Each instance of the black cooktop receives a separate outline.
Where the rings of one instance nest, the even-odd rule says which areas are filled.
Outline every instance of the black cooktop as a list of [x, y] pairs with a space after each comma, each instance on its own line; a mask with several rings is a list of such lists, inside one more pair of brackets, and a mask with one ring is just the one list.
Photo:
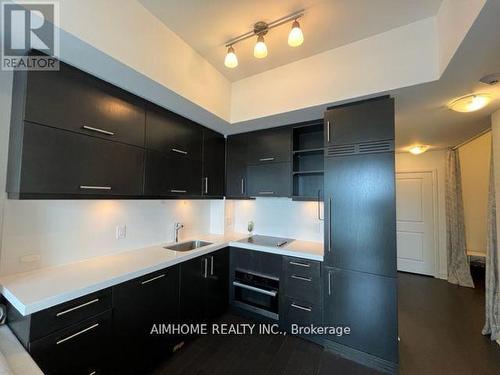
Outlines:
[[277, 247], [282, 247], [294, 241], [294, 239], [275, 237], [259, 235], [253, 235], [251, 237], [237, 241], [239, 242], [253, 244], [262, 246]]

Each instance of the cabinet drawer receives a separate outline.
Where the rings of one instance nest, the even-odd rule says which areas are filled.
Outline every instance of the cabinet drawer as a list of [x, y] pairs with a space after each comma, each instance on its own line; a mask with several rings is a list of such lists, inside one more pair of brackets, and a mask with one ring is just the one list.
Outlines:
[[146, 162], [145, 185], [145, 194], [149, 196], [175, 196], [179, 197], [186, 196], [200, 196], [202, 183], [202, 166], [201, 161], [193, 160], [186, 158], [181, 155], [168, 155], [154, 151], [147, 151]]
[[22, 165], [20, 187], [20, 193], [31, 194], [46, 194], [92, 196], [90, 195], [113, 196], [135, 196], [142, 195], [144, 157], [144, 150], [140, 148], [48, 127], [25, 123], [23, 145]]
[[320, 305], [316, 305], [299, 299], [289, 298], [284, 298], [283, 315], [283, 320], [285, 327], [288, 331], [293, 323], [299, 326], [306, 326], [313, 325], [317, 326], [321, 325], [321, 320], [322, 314]]
[[282, 260], [280, 255], [272, 254], [251, 250], [235, 248], [230, 248], [230, 261], [231, 279], [234, 278], [234, 270], [237, 269], [254, 273], [281, 278], [282, 272]]
[[310, 276], [291, 273], [293, 274], [287, 274], [284, 278], [284, 285], [283, 289], [286, 296], [291, 298], [295, 298], [314, 304], [320, 304], [321, 298], [321, 280], [319, 275], [315, 276], [310, 275]]
[[266, 165], [252, 165], [247, 167], [248, 187], [247, 195], [254, 197], [260, 196], [265, 197], [287, 197], [291, 195], [291, 178], [290, 163], [286, 162], [287, 163], [273, 163]]
[[297, 275], [309, 277], [314, 278], [319, 278], [321, 274], [320, 270], [321, 268], [321, 262], [315, 261], [300, 258], [288, 257], [283, 257], [283, 268], [287, 276], [293, 275]]
[[287, 128], [275, 128], [249, 133], [248, 134], [247, 163], [250, 164], [265, 164], [275, 162], [290, 162], [292, 133], [290, 128], [286, 127]]
[[101, 373], [106, 365], [109, 358], [111, 342], [111, 309], [100, 315], [59, 331], [41, 339], [32, 342], [29, 346], [29, 350], [31, 355], [46, 375], [58, 374], [87, 375], [94, 373]]
[[31, 316], [31, 323], [30, 340], [32, 341], [69, 326], [90, 318], [111, 308], [111, 289], [108, 288], [73, 300], [36, 313]]
[[28, 72], [24, 120], [98, 137], [144, 147], [145, 135], [145, 105], [143, 100], [118, 88], [66, 64], [60, 62], [60, 71], [38, 71]]

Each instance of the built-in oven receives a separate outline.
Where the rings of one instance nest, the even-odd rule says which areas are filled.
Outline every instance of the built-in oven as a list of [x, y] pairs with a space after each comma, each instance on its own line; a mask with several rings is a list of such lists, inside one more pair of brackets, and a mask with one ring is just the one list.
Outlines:
[[240, 270], [235, 270], [233, 282], [234, 294], [234, 305], [238, 307], [275, 320], [279, 320], [279, 278], [272, 276], [266, 275]]

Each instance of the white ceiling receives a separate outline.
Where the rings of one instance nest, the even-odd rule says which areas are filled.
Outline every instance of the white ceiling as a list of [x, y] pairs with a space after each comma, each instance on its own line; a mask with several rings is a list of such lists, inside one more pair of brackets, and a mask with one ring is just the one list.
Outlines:
[[[234, 81], [334, 48], [401, 26], [436, 15], [442, 0], [289, 0], [285, 1], [243, 0], [139, 0], [147, 9], [186, 42], [230, 80]], [[304, 33], [305, 41], [303, 45], [297, 48], [290, 48], [287, 44], [287, 37], [290, 25], [284, 25], [270, 31], [266, 38], [269, 54], [267, 58], [259, 60], [253, 57], [253, 47], [256, 41], [252, 38], [235, 45], [235, 49], [239, 60], [239, 66], [234, 69], [227, 69], [223, 64], [226, 51], [224, 46], [226, 41], [251, 30], [254, 23], [260, 21], [270, 22], [302, 9], [306, 12], [300, 22]]]

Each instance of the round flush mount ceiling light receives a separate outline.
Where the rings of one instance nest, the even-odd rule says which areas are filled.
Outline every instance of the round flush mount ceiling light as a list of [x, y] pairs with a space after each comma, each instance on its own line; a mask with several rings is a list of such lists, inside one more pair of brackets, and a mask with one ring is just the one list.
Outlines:
[[265, 58], [268, 54], [267, 47], [265, 43], [263, 35], [259, 35], [257, 39], [257, 43], [255, 44], [254, 51], [254, 57], [260, 59]]
[[414, 155], [419, 155], [427, 151], [430, 147], [429, 145], [414, 145], [408, 149], [409, 152]]
[[459, 112], [465, 113], [469, 112], [473, 112], [481, 109], [488, 105], [491, 100], [490, 95], [486, 94], [471, 94], [473, 95], [468, 95], [457, 99], [453, 101], [448, 105], [450, 109]]
[[295, 20], [292, 25], [288, 38], [288, 45], [291, 47], [297, 47], [303, 44], [304, 40], [304, 38], [299, 22]]
[[224, 63], [226, 67], [230, 68], [234, 68], [238, 66], [238, 60], [233, 47], [231, 46], [229, 46], [227, 52]]

